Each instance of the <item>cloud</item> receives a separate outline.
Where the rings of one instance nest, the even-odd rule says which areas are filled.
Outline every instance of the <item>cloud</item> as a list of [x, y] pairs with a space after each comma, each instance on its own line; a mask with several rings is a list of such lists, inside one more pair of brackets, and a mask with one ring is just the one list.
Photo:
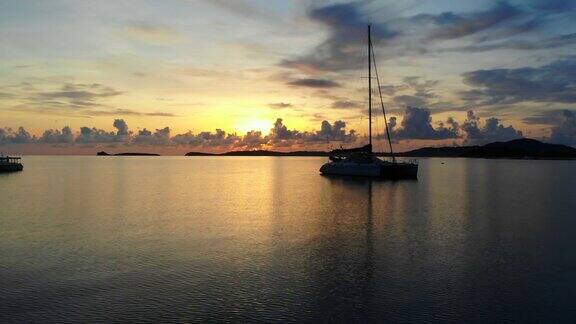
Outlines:
[[393, 99], [394, 104], [401, 107], [408, 107], [406, 106], [418, 107], [427, 106], [427, 100], [423, 98], [417, 96], [411, 95], [398, 95], [400, 96], [395, 96]]
[[156, 44], [167, 43], [171, 43], [179, 40], [180, 36], [177, 32], [166, 26], [161, 25], [157, 24], [153, 24], [149, 22], [131, 22], [126, 26], [124, 32], [130, 37], [142, 41]]
[[417, 107], [428, 107], [434, 104], [430, 101], [438, 96], [433, 92], [433, 88], [439, 84], [439, 80], [422, 80], [422, 78], [414, 76], [404, 77], [402, 84], [394, 85], [382, 86], [381, 90], [384, 96], [388, 96], [391, 100], [390, 104], [403, 108], [408, 106]]
[[563, 110], [558, 121], [551, 131], [549, 142], [554, 143], [567, 145], [576, 146], [576, 112], [568, 110]]
[[562, 0], [527, 0], [528, 4], [533, 8], [546, 11], [555, 12], [563, 12], [572, 9], [576, 7], [576, 3], [572, 1]]
[[460, 92], [460, 97], [469, 104], [478, 105], [511, 104], [525, 102], [576, 103], [576, 57], [570, 57], [536, 68], [529, 67], [512, 69], [477, 70], [463, 74], [464, 82], [475, 89]]
[[93, 127], [81, 127], [80, 132], [76, 138], [75, 142], [84, 144], [97, 143], [129, 143], [130, 139], [131, 132], [129, 131], [127, 123], [122, 119], [114, 119], [113, 126], [116, 130], [116, 132], [111, 132]]
[[332, 108], [337, 109], [345, 109], [358, 108], [362, 107], [362, 104], [360, 102], [347, 100], [336, 100], [338, 101], [334, 101], [331, 105]]
[[407, 89], [407, 86], [405, 85], [384, 85], [379, 88], [383, 95], [394, 96], [397, 92], [402, 91]]
[[45, 130], [42, 136], [38, 140], [39, 142], [44, 143], [54, 144], [63, 143], [73, 143], [74, 139], [72, 131], [70, 127], [64, 126], [61, 131], [56, 129], [56, 130], [53, 129]]
[[269, 103], [268, 106], [273, 109], [282, 109], [289, 108], [293, 107], [293, 105], [289, 103], [279, 102], [277, 103]]
[[479, 145], [497, 141], [507, 141], [523, 137], [522, 132], [518, 131], [512, 126], [505, 126], [500, 123], [499, 119], [492, 117], [487, 119], [483, 127], [480, 127], [480, 118], [472, 111], [468, 111], [466, 121], [461, 126], [462, 131], [466, 134], [465, 144]]
[[304, 79], [299, 79], [291, 81], [287, 83], [288, 85], [297, 87], [320, 88], [328, 88], [341, 87], [339, 86], [341, 85], [334, 81], [323, 79], [317, 79], [308, 78]]
[[[57, 88], [52, 90], [48, 89], [41, 90], [29, 83], [24, 82], [16, 86], [13, 86], [12, 92], [8, 98], [15, 99], [21, 103], [11, 108], [14, 110], [47, 113], [62, 115], [70, 115], [87, 117], [92, 116], [141, 116], [164, 117], [179, 117], [175, 114], [161, 111], [145, 112], [121, 108], [113, 108], [105, 101], [126, 93], [99, 83], [66, 83]], [[0, 99], [2, 99], [2, 93], [0, 93]]]
[[555, 48], [576, 44], [576, 33], [570, 33], [537, 40], [521, 40], [515, 39], [489, 43], [487, 44], [482, 43], [458, 47], [447, 48], [441, 51], [450, 52], [482, 52], [506, 49], [519, 50], [525, 51], [528, 50], [539, 50], [543, 49], [547, 50]]
[[259, 7], [242, 0], [229, 1], [225, 0], [207, 0], [206, 3], [213, 5], [228, 11], [233, 14], [256, 21], [262, 21], [272, 23], [278, 23], [280, 18], [273, 14], [272, 14], [270, 10], [263, 10]]
[[339, 120], [331, 124], [327, 121], [322, 121], [320, 130], [308, 136], [308, 141], [332, 141], [351, 142], [356, 140], [357, 136], [354, 130], [350, 130], [347, 134], [346, 129], [346, 122]]
[[[459, 125], [451, 118], [448, 119], [446, 123], [442, 123], [435, 129], [432, 125], [431, 111], [425, 108], [411, 107], [410, 106], [405, 109], [404, 116], [401, 123], [401, 128], [396, 129], [396, 118], [392, 117], [388, 124], [391, 135], [395, 140], [402, 139], [441, 139], [458, 138]], [[378, 135], [380, 139], [385, 135]], [[450, 127], [445, 127], [447, 123]]]
[[528, 116], [522, 119], [523, 123], [527, 124], [542, 125], [556, 125], [560, 123], [563, 118], [564, 114], [568, 113], [568, 114], [576, 112], [572, 110], [562, 109], [564, 110], [546, 110], [530, 116]]
[[163, 127], [165, 128], [156, 129], [153, 133], [145, 128], [139, 131], [138, 131], [137, 135], [133, 138], [132, 143], [138, 144], [155, 145], [165, 145], [169, 144], [170, 140], [170, 127]]
[[15, 97], [13, 94], [4, 92], [0, 92], [0, 100], [3, 99], [11, 99]]
[[274, 143], [276, 141], [288, 140], [292, 140], [297, 138], [300, 134], [297, 130], [288, 130], [287, 125], [286, 127], [283, 123], [283, 119], [282, 118], [278, 118], [275, 122], [273, 127], [270, 132], [270, 137]]
[[436, 16], [428, 17], [439, 27], [431, 33], [432, 38], [441, 39], [453, 39], [460, 38], [484, 31], [504, 23], [520, 16], [523, 12], [518, 8], [505, 1], [500, 1], [493, 7], [485, 11], [480, 11], [462, 15], [458, 15], [451, 12], [446, 12]]
[[358, 137], [354, 130], [347, 130], [345, 121], [338, 120], [332, 123], [324, 119], [317, 131], [300, 131], [295, 129], [291, 130], [284, 124], [282, 118], [278, 118], [273, 124], [269, 134], [265, 135], [259, 131], [250, 131], [241, 136], [235, 133], [227, 133], [223, 130], [217, 128], [215, 132], [206, 131], [195, 134], [190, 131], [172, 136], [170, 127], [158, 128], [154, 132], [145, 128], [134, 134], [129, 130], [128, 125], [124, 119], [115, 119], [112, 125], [116, 131], [109, 131], [93, 127], [81, 127], [76, 137], [68, 125], [60, 130], [48, 129], [38, 138], [32, 136], [22, 126], [16, 130], [9, 128], [0, 128], [0, 144], [21, 144], [25, 143], [48, 144], [90, 145], [105, 144], [140, 145], [185, 146], [206, 148], [235, 149], [253, 149], [271, 147], [289, 147], [295, 145], [311, 145], [335, 141], [348, 143], [356, 141]]
[[[372, 34], [376, 51], [380, 60], [416, 55], [449, 52], [477, 52], [507, 49], [534, 50], [565, 46], [576, 43], [574, 35], [569, 34], [550, 36], [548, 32], [551, 22], [558, 21], [561, 15], [568, 15], [575, 6], [569, 1], [556, 0], [549, 3], [543, 0], [529, 2], [513, 1], [495, 1], [491, 7], [465, 12], [455, 12], [449, 11], [436, 14], [423, 13], [405, 17], [400, 14], [389, 14], [395, 8], [388, 5], [386, 14], [382, 14], [382, 8], [376, 8], [375, 1], [351, 1], [334, 3], [312, 7], [307, 14], [308, 19], [315, 23], [319, 24], [327, 30], [327, 36], [322, 40], [308, 53], [287, 58], [280, 61], [279, 65], [309, 75], [319, 75], [363, 68], [363, 61], [357, 58], [365, 56], [366, 25], [372, 23]], [[386, 50], [377, 51], [382, 48]]]
[[359, 2], [331, 4], [313, 8], [308, 11], [308, 18], [322, 25], [328, 29], [328, 37], [308, 54], [294, 58], [283, 60], [280, 65], [286, 67], [296, 69], [308, 74], [316, 74], [329, 71], [337, 71], [358, 68], [361, 63], [353, 59], [365, 50], [365, 45], [360, 41], [366, 38], [367, 24], [372, 23], [372, 38], [375, 43], [382, 43], [398, 36], [399, 32], [392, 30], [385, 22], [372, 21], [364, 12], [363, 4]]
[[62, 86], [60, 90], [36, 93], [33, 99], [39, 103], [52, 100], [61, 100], [72, 106], [81, 107], [97, 106], [98, 104], [96, 101], [100, 99], [117, 96], [123, 93], [112, 88], [97, 83], [89, 84], [79, 84], [67, 83]]
[[302, 145], [324, 143], [329, 141], [352, 142], [356, 140], [357, 136], [354, 130], [346, 131], [346, 123], [342, 121], [336, 121], [332, 124], [324, 119], [321, 124], [320, 130], [314, 131], [307, 131], [291, 130], [284, 124], [283, 119], [278, 118], [273, 125], [268, 135], [264, 135], [259, 131], [251, 131], [241, 136], [235, 134], [227, 134], [225, 131], [218, 129], [214, 133], [210, 132], [202, 132], [196, 135], [191, 132], [174, 136], [170, 141], [177, 145], [186, 145], [194, 147], [215, 148], [255, 149], [269, 147], [289, 147], [295, 145]]
[[177, 117], [178, 115], [172, 113], [160, 112], [142, 112], [136, 111], [129, 109], [115, 109], [111, 110], [83, 110], [82, 113], [83, 115], [92, 116], [146, 116], [167, 117]]
[[81, 127], [79, 135], [76, 137], [75, 142], [84, 144], [95, 143], [109, 143], [118, 142], [115, 132], [109, 132], [102, 129], [98, 129], [94, 127], [90, 128], [91, 127]]
[[194, 134], [190, 131], [184, 134], [180, 134], [176, 135], [172, 138], [172, 142], [178, 145], [187, 145], [197, 147], [226, 147], [230, 146], [239, 141], [242, 138], [235, 134], [228, 134], [224, 131], [220, 129], [216, 129], [214, 133], [208, 131], [202, 132], [198, 134]]
[[0, 144], [18, 144], [29, 143], [33, 141], [34, 139], [24, 127], [19, 127], [16, 131], [11, 128], [0, 128]]
[[[23, 82], [17, 85], [10, 86], [11, 90], [11, 98], [16, 103], [7, 109], [18, 111], [24, 111], [58, 115], [82, 115], [86, 116], [102, 114], [107, 111], [107, 100], [125, 93], [116, 89], [97, 83], [66, 83], [55, 89], [42, 89], [38, 86], [33, 85], [27, 82]], [[100, 109], [95, 111], [96, 106]]]
[[262, 131], [256, 131], [252, 130], [247, 132], [240, 141], [234, 143], [234, 146], [244, 149], [257, 149], [268, 143], [268, 139], [262, 136]]

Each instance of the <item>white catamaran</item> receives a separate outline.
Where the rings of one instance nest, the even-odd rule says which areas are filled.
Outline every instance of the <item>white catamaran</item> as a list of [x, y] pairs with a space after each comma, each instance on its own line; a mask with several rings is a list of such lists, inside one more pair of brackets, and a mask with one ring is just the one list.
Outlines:
[[[390, 137], [382, 95], [370, 33], [370, 25], [368, 25], [368, 93], [369, 97], [368, 101], [369, 119], [369, 144], [358, 148], [333, 150], [330, 154], [330, 162], [326, 163], [320, 168], [320, 172], [325, 175], [341, 175], [354, 176], [373, 177], [391, 179], [416, 179], [418, 171], [418, 163], [397, 162], [395, 158]], [[392, 161], [385, 161], [379, 158], [373, 153], [372, 146], [372, 63], [374, 63], [374, 71], [375, 71], [379, 95], [385, 122], [387, 139], [389, 144]]]

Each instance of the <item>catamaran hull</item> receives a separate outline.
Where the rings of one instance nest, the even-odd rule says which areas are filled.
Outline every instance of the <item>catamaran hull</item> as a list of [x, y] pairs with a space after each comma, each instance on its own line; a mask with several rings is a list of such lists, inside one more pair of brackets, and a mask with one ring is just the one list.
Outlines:
[[386, 164], [370, 164], [329, 162], [323, 165], [320, 169], [320, 173], [324, 175], [356, 176], [361, 177], [369, 177], [387, 179], [417, 179], [418, 165], [406, 163]]
[[19, 163], [10, 163], [8, 164], [0, 164], [0, 173], [3, 172], [13, 172], [22, 171], [23, 169], [23, 165]]

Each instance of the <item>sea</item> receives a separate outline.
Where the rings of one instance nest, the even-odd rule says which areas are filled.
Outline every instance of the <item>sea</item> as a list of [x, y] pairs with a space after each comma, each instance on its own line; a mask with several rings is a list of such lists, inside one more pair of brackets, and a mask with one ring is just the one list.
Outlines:
[[453, 158], [420, 159], [418, 181], [390, 181], [321, 176], [318, 171], [327, 158], [315, 157], [169, 157], [24, 156], [24, 172], [0, 174], [0, 323], [206, 323], [219, 322], [343, 323], [364, 322], [409, 323], [430, 322], [485, 323], [490, 322], [565, 323], [576, 322], [576, 161], [498, 160]]

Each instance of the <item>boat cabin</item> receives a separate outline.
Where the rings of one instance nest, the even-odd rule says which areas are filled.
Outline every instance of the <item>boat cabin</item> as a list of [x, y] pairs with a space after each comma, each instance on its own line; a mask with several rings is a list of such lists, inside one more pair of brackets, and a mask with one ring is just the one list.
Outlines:
[[21, 158], [21, 157], [4, 156], [0, 156], [0, 164], [20, 164]]

